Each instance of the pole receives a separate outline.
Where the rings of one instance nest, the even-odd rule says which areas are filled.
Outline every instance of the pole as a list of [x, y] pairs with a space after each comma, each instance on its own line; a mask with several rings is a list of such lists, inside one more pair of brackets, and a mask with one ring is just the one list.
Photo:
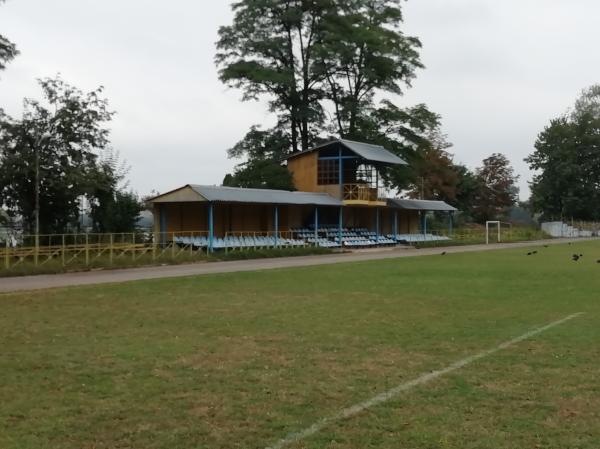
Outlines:
[[275, 206], [274, 215], [274, 219], [275, 239], [275, 247], [279, 246], [278, 245], [278, 230], [279, 226], [278, 219], [278, 206]]
[[340, 199], [343, 200], [344, 198], [343, 176], [343, 167], [342, 148], [340, 144], [338, 151], [338, 172], [339, 170], [338, 177], [340, 193]]
[[109, 263], [111, 267], [113, 263], [113, 234], [111, 234], [113, 233], [109, 234]]
[[65, 234], [62, 234], [62, 248], [61, 255], [62, 265], [64, 268], [65, 264], [65, 250], [66, 252], [65, 243]]
[[344, 207], [340, 206], [339, 211], [338, 230], [338, 237], [340, 245], [340, 247], [344, 248], [343, 247], [342, 236], [343, 214], [343, 208]]
[[209, 203], [208, 208], [208, 214], [209, 236], [209, 252], [213, 252], [214, 229], [213, 207], [213, 203]]
[[379, 222], [380, 218], [379, 215], [380, 213], [379, 208], [376, 208], [376, 243], [378, 243], [379, 239]]
[[453, 229], [453, 212], [449, 212], [448, 216], [449, 236], [450, 237], [452, 237]]
[[394, 240], [398, 241], [397, 240], [398, 230], [398, 211], [396, 208], [394, 211]]
[[315, 210], [314, 229], [314, 234], [315, 246], [317, 246], [318, 234], [318, 208], [319, 207], [315, 206]]
[[9, 247], [9, 238], [7, 234], [6, 238], [5, 253], [5, 268], [8, 270], [10, 267]]
[[40, 219], [39, 221], [40, 207], [40, 203], [39, 199], [40, 195], [40, 167], [39, 146], [41, 143], [41, 135], [35, 147], [35, 212], [35, 247], [34, 264], [36, 267], [38, 263], [39, 245]]
[[85, 261], [87, 267], [89, 264], [89, 238], [87, 232], [85, 235]]

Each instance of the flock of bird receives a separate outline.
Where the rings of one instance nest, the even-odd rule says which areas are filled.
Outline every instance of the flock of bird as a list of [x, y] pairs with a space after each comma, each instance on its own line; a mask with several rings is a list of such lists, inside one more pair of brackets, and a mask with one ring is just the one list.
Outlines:
[[[572, 253], [571, 259], [572, 261], [577, 262], [581, 259], [583, 258], [583, 254], [578, 254], [574, 253], [573, 255]], [[535, 251], [531, 251], [526, 254], [527, 256], [531, 256], [536, 254], [539, 252]], [[600, 264], [600, 259], [599, 259], [595, 261], [597, 262], [596, 263]], [[544, 245], [543, 244], [544, 248], [548, 248], [548, 245]], [[571, 245], [571, 242], [569, 242], [568, 245]]]
[[[575, 262], [579, 261], [583, 256], [583, 254], [574, 254], [571, 256], [571, 260]], [[538, 250], [534, 250], [534, 251], [529, 252], [525, 255], [530, 256], [538, 254]], [[447, 254], [445, 251], [440, 254], [444, 256]], [[546, 245], [543, 245], [544, 248], [548, 248], [550, 246]], [[600, 264], [600, 259], [599, 259], [595, 261], [597, 262], [596, 263]], [[569, 242], [568, 245], [571, 245], [571, 242]]]

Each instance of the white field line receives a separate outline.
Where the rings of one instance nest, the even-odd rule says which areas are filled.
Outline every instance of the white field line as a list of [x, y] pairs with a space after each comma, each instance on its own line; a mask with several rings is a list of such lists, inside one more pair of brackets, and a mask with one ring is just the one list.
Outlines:
[[281, 449], [290, 444], [297, 442], [313, 435], [321, 430], [331, 423], [351, 417], [365, 410], [373, 407], [379, 404], [386, 402], [404, 392], [468, 365], [472, 363], [523, 341], [550, 329], [582, 315], [584, 312], [579, 312], [527, 332], [522, 335], [502, 343], [495, 347], [462, 359], [442, 369], [427, 373], [366, 400], [346, 408], [331, 416], [324, 418], [305, 429], [298, 432], [292, 433], [265, 449]]

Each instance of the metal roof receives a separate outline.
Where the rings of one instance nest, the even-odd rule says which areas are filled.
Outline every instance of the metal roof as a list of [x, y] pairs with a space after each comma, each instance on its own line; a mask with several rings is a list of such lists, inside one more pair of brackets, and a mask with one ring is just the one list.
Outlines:
[[388, 206], [402, 209], [411, 210], [436, 211], [457, 211], [456, 208], [442, 201], [421, 200], [409, 199], [387, 199]]
[[320, 193], [265, 189], [243, 188], [216, 186], [189, 185], [194, 191], [210, 202], [231, 202], [260, 204], [264, 203], [271, 204], [319, 205], [320, 206], [341, 206], [342, 202], [326, 193]]
[[402, 159], [380, 145], [376, 145], [343, 139], [338, 139], [320, 145], [308, 150], [290, 155], [288, 159], [296, 157], [303, 154], [323, 149], [336, 144], [340, 144], [364, 159], [372, 162], [376, 162], [393, 165], [407, 165], [407, 162]]

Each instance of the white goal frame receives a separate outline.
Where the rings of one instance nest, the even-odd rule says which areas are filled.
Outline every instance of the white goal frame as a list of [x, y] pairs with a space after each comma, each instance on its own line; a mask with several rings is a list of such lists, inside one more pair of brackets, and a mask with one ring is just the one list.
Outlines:
[[497, 229], [497, 242], [500, 243], [501, 241], [501, 225], [503, 224], [508, 225], [509, 229], [512, 228], [512, 224], [510, 223], [503, 222], [499, 221], [486, 221], [486, 245], [489, 244], [489, 233], [490, 225], [496, 225]]

